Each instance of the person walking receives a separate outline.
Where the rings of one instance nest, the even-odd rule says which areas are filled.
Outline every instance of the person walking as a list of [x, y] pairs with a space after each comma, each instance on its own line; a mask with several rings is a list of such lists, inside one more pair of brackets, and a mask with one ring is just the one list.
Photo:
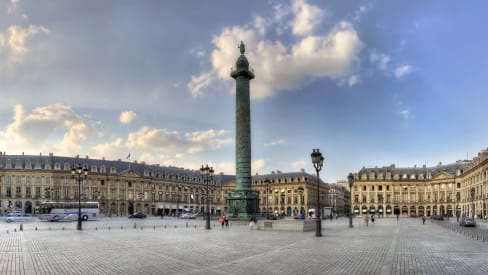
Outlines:
[[424, 216], [423, 214], [422, 219], [423, 224], [425, 224], [426, 218], [425, 214]]
[[370, 216], [366, 213], [364, 216], [364, 222], [367, 227], [368, 227], [369, 217]]

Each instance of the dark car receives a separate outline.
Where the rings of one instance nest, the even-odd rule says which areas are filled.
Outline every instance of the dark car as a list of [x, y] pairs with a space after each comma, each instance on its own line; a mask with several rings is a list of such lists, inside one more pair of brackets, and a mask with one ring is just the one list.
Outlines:
[[464, 219], [463, 217], [460, 223], [460, 226], [469, 227], [476, 227], [476, 223], [474, 219], [469, 217], [465, 217]]
[[143, 219], [147, 217], [145, 213], [141, 212], [137, 212], [135, 213], [134, 213], [128, 216], [130, 218], [136, 218]]

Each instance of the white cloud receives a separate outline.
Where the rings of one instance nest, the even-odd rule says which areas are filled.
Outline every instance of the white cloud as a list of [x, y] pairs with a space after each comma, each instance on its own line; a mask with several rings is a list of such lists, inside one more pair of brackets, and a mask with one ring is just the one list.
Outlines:
[[203, 151], [205, 149], [211, 149], [213, 150], [221, 148], [223, 145], [227, 145], [232, 144], [234, 140], [231, 138], [225, 138], [229, 131], [221, 130], [215, 130], [211, 129], [206, 131], [198, 131], [185, 134], [185, 139], [190, 142], [191, 146], [187, 151], [191, 153]]
[[355, 11], [355, 13], [354, 20], [360, 22], [363, 17], [373, 8], [373, 6], [372, 2], [370, 2], [364, 5], [361, 5], [358, 10]]
[[132, 122], [136, 117], [136, 113], [132, 111], [125, 111], [120, 113], [119, 120], [122, 124], [128, 124]]
[[390, 62], [391, 58], [387, 55], [383, 53], [381, 53], [377, 50], [376, 49], [372, 49], [370, 52], [370, 62], [377, 65], [378, 68], [382, 70], [386, 70], [389, 62]]
[[9, 27], [8, 32], [5, 39], [11, 55], [10, 57], [13, 62], [19, 62], [22, 58], [24, 53], [28, 51], [27, 44], [27, 40], [33, 36], [39, 33], [49, 33], [49, 30], [43, 26], [31, 25], [27, 28], [23, 28], [17, 25], [13, 25]]
[[[253, 160], [251, 164], [252, 172], [250, 173], [254, 174], [258, 173], [264, 168], [266, 164], [265, 160], [259, 159], [261, 160]], [[235, 173], [235, 172], [236, 171], [232, 172]]]
[[408, 109], [403, 109], [405, 110], [402, 110], [398, 113], [406, 120], [408, 120], [410, 117], [410, 113]]
[[202, 58], [206, 55], [206, 54], [205, 50], [199, 48], [195, 48], [191, 50], [190, 49], [190, 54], [191, 54], [197, 57]]
[[[307, 80], [326, 77], [339, 80], [349, 78], [356, 62], [359, 62], [359, 54], [363, 46], [356, 31], [350, 23], [345, 21], [337, 23], [325, 35], [311, 34], [317, 22], [310, 18], [322, 18], [324, 11], [317, 12], [317, 7], [308, 5], [304, 0], [293, 2], [294, 9], [284, 5], [275, 6], [275, 15], [272, 22], [267, 22], [262, 19], [255, 19], [253, 24], [248, 24], [244, 26], [234, 26], [224, 28], [221, 33], [213, 37], [212, 43], [216, 46], [211, 55], [212, 68], [198, 76], [193, 76], [188, 86], [189, 90], [193, 96], [199, 95], [202, 89], [208, 86], [213, 76], [225, 81], [233, 81], [230, 77], [230, 68], [234, 66], [239, 54], [237, 47], [241, 40], [246, 44], [246, 55], [256, 75], [251, 87], [251, 99], [270, 97], [279, 92], [292, 90], [304, 84]], [[287, 22], [286, 20], [288, 13], [295, 17], [307, 18], [308, 22], [313, 25], [299, 31], [301, 35], [294, 43], [286, 45], [280, 40], [269, 40], [264, 36], [272, 29], [286, 30]], [[232, 87], [231, 92], [234, 93], [236, 87]], [[298, 4], [303, 4], [301, 8], [297, 8]]]
[[311, 34], [317, 26], [321, 23], [324, 13], [321, 9], [316, 6], [310, 5], [304, 0], [294, 0], [291, 7], [293, 12], [295, 16], [291, 23], [292, 31], [293, 35], [303, 36]]
[[198, 131], [187, 133], [182, 135], [177, 131], [172, 131], [164, 129], [156, 129], [145, 126], [138, 130], [137, 132], [129, 133], [126, 144], [127, 148], [131, 151], [152, 151], [163, 153], [178, 154], [182, 152], [193, 153], [200, 152], [204, 150], [215, 150], [220, 148], [225, 145], [233, 144], [234, 140], [228, 137], [227, 136], [229, 132], [224, 130], [215, 130], [211, 129], [206, 131]]
[[10, 0], [7, 6], [7, 12], [8, 14], [12, 14], [17, 8], [17, 3], [20, 1], [18, 0]]
[[394, 75], [398, 78], [401, 78], [407, 74], [411, 73], [412, 69], [412, 67], [408, 65], [403, 65], [405, 66], [401, 66], [397, 67], [394, 71]]
[[348, 81], [348, 85], [351, 87], [355, 85], [359, 82], [359, 80], [357, 76], [358, 75], [354, 75], [350, 76]]
[[298, 161], [293, 162], [292, 161], [291, 166], [294, 167], [298, 169], [302, 169], [303, 167], [303, 169], [308, 165], [310, 165], [303, 160], [300, 160]]
[[265, 144], [265, 146], [275, 146], [286, 145], [287, 143], [287, 141], [285, 139], [281, 138], [277, 140], [275, 140]]
[[80, 115], [74, 112], [70, 107], [57, 104], [46, 106], [36, 108], [27, 112], [21, 104], [14, 107], [12, 122], [6, 126], [5, 131], [0, 131], [0, 144], [13, 151], [21, 152], [44, 152], [42, 151], [56, 152], [57, 154], [72, 155], [80, 151], [81, 144], [90, 138], [98, 136], [99, 132], [95, 123]]
[[203, 73], [198, 76], [193, 76], [192, 74], [191, 81], [191, 82], [187, 84], [188, 89], [190, 90], [191, 94], [193, 97], [197, 97], [201, 95], [203, 89], [209, 86], [212, 80], [212, 74], [210, 73]]

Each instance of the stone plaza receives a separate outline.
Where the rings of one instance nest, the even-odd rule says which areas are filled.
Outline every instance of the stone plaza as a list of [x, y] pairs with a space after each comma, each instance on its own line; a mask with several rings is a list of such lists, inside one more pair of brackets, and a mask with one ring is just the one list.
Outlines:
[[452, 221], [437, 222], [429, 220], [423, 225], [421, 220], [414, 218], [380, 219], [366, 226], [361, 218], [354, 219], [354, 228], [348, 228], [348, 219], [323, 220], [323, 237], [317, 238], [313, 232], [281, 232], [261, 230], [251, 230], [246, 223], [231, 222], [228, 228], [222, 228], [218, 222], [212, 220], [212, 230], [205, 230], [204, 220], [161, 219], [152, 217], [142, 220], [136, 220], [120, 217], [103, 219], [83, 223], [83, 231], [76, 230], [76, 223], [27, 222], [22, 224], [22, 231], [19, 223], [0, 223], [0, 274], [488, 274], [488, 241], [478, 239], [469, 233], [458, 231], [460, 227]]

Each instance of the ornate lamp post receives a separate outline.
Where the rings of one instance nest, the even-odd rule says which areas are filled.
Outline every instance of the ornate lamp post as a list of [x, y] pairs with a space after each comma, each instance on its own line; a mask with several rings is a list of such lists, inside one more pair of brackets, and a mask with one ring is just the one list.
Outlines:
[[209, 230], [211, 229], [210, 224], [210, 218], [209, 199], [209, 181], [212, 179], [214, 171], [212, 167], [209, 167], [207, 163], [204, 167], [203, 164], [200, 170], [205, 182], [206, 182], [206, 229]]
[[82, 226], [81, 207], [81, 175], [83, 174], [85, 178], [86, 178], [88, 174], [88, 170], [86, 166], [84, 166], [84, 167], [80, 164], [79, 163], [77, 167], [72, 166], [71, 170], [72, 176], [76, 178], [76, 175], [78, 175], [78, 217], [77, 230], [82, 230]]
[[472, 217], [474, 220], [475, 216], [475, 206], [474, 202], [475, 194], [475, 188], [473, 188], [475, 187], [471, 188], [471, 194], [472, 210]]
[[268, 179], [267, 178], [264, 182], [266, 183], [266, 219], [270, 220], [269, 219], [269, 207], [268, 203], [269, 199], [269, 188], [271, 181]]
[[319, 177], [319, 173], [323, 166], [324, 156], [323, 158], [322, 153], [320, 153], [319, 149], [313, 149], [313, 151], [311, 155], [312, 161], [313, 164], [317, 174], [317, 199], [316, 220], [316, 237], [320, 237], [322, 236], [321, 229], [321, 219], [320, 202]]
[[349, 173], [348, 177], [348, 181], [350, 189], [349, 188], [350, 194], [350, 200], [351, 200], [349, 212], [349, 228], [353, 228], [352, 215], [352, 187], [354, 179], [354, 177], [352, 173]]

